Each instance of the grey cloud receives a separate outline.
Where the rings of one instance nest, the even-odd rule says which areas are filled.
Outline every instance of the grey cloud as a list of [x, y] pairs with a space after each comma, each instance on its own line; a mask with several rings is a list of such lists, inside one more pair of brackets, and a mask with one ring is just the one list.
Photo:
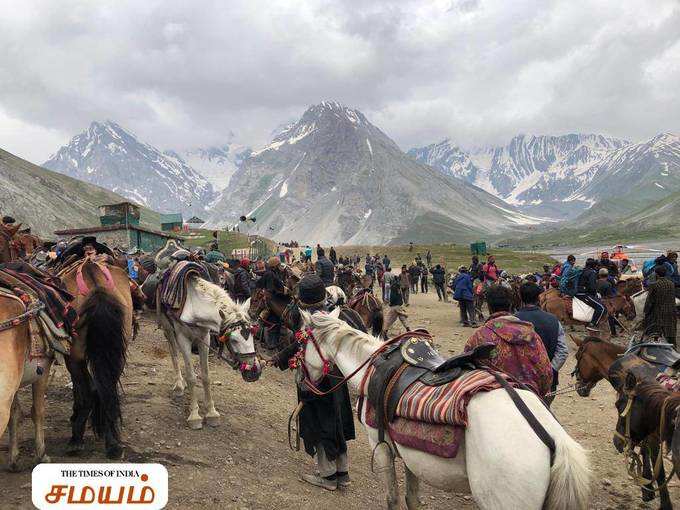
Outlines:
[[[358, 107], [404, 148], [448, 137], [468, 145], [500, 142], [519, 132], [552, 133], [590, 130], [637, 140], [663, 130], [679, 130], [680, 98], [672, 91], [680, 73], [673, 55], [680, 55], [680, 8], [675, 0], [659, 0], [652, 10], [644, 0], [626, 2], [604, 1], [547, 2], [490, 0], [381, 1], [333, 0], [303, 2], [247, 0], [184, 2], [178, 0], [104, 3], [71, 0], [58, 2], [23, 2], [0, 19], [0, 47], [8, 49], [0, 58], [0, 111], [15, 125], [32, 126], [31, 133], [50, 132], [50, 137], [37, 136], [29, 151], [20, 143], [22, 154], [40, 162], [53, 150], [54, 133], [74, 134], [94, 119], [111, 118], [161, 147], [182, 147], [220, 143], [232, 130], [243, 142], [264, 143], [275, 126], [302, 113], [307, 106], [326, 98]], [[653, 78], [661, 74], [666, 84]]]

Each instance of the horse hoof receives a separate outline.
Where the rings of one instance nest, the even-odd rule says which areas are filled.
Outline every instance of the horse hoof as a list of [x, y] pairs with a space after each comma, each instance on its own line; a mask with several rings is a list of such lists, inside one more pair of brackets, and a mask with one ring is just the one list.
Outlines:
[[38, 464], [47, 463], [51, 463], [51, 458], [47, 455], [44, 455], [36, 460]]
[[176, 386], [174, 388], [173, 386], [172, 392], [174, 396], [179, 397], [183, 395], [184, 391], [184, 387]]
[[107, 449], [106, 454], [107, 458], [111, 460], [121, 460], [123, 457], [124, 449], [120, 446], [116, 445]]
[[201, 419], [196, 419], [198, 420], [187, 420], [187, 423], [190, 429], [194, 430], [198, 430], [203, 428], [203, 423]]
[[83, 451], [84, 451], [85, 447], [84, 443], [80, 441], [76, 442], [77, 441], [70, 440], [68, 444], [67, 452], [67, 455], [72, 456], [76, 455]]
[[219, 424], [220, 415], [216, 416], [206, 416], [205, 420], [208, 425], [212, 427], [217, 427]]
[[13, 462], [8, 465], [8, 471], [14, 473], [18, 473], [20, 470], [19, 465], [17, 462]]
[[656, 497], [655, 493], [651, 491], [647, 490], [643, 490], [641, 496], [642, 501], [644, 502], [648, 502], [653, 501]]

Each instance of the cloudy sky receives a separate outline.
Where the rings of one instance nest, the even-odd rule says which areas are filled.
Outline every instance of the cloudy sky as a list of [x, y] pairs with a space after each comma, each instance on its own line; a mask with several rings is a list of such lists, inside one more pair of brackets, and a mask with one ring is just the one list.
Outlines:
[[329, 98], [358, 108], [405, 149], [449, 137], [466, 146], [503, 142], [518, 133], [598, 132], [639, 141], [662, 131], [680, 132], [680, 2], [676, 0], [511, 1], [505, 0], [309, 0], [138, 1], [0, 0], [0, 147], [39, 163], [95, 119], [113, 119], [160, 148], [183, 148], [221, 143], [233, 132], [240, 141], [255, 145], [266, 142], [275, 126], [299, 116], [310, 105]]

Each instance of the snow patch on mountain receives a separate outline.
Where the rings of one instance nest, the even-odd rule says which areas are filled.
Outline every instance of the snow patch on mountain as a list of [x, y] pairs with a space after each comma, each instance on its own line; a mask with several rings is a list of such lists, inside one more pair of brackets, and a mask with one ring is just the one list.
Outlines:
[[48, 169], [112, 190], [138, 203], [163, 212], [204, 212], [204, 208], [215, 196], [212, 185], [175, 152], [169, 151], [164, 152], [140, 140], [132, 133], [112, 121], [92, 122], [87, 130], [73, 137], [69, 144], [59, 149], [44, 165]]

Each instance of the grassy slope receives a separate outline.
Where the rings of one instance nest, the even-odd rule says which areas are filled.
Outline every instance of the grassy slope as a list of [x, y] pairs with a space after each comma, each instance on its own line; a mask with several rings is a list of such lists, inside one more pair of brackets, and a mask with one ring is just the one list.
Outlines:
[[613, 204], [614, 201], [608, 201], [594, 207], [578, 218], [553, 229], [527, 236], [501, 241], [502, 245], [508, 243], [511, 247], [531, 247], [572, 246], [596, 244], [603, 242], [612, 244], [620, 242], [626, 243], [680, 238], [676, 223], [680, 208], [680, 192], [676, 192], [661, 200], [646, 206], [620, 219], [616, 219], [616, 215], [621, 213]]
[[[218, 229], [218, 239], [220, 251], [228, 255], [234, 249], [249, 248], [248, 234], [236, 232], [226, 232]], [[185, 244], [192, 247], [200, 247], [208, 248], [213, 239], [212, 234], [213, 230], [200, 229], [190, 230], [188, 235], [184, 234], [180, 234], [184, 239]], [[266, 238], [261, 238], [265, 240], [273, 251], [276, 247], [276, 243]]]
[[[94, 185], [42, 168], [0, 149], [0, 208], [3, 214], [11, 214], [20, 222], [32, 227], [33, 231], [47, 238], [51, 238], [54, 230], [61, 229], [80, 228], [99, 225], [98, 206], [126, 201], [122, 196]], [[159, 214], [142, 207], [141, 222], [146, 228], [160, 229]]]
[[[408, 245], [370, 246], [342, 246], [335, 248], [339, 255], [348, 255], [359, 254], [364, 258], [366, 253], [382, 255], [387, 252], [393, 267], [398, 267], [413, 260], [418, 252], [424, 258], [429, 247], [433, 256], [433, 264], [444, 262], [449, 271], [454, 271], [461, 265], [469, 266], [471, 259], [469, 245], [437, 244], [414, 244], [414, 249], [410, 253]], [[513, 273], [541, 270], [544, 263], [554, 263], [553, 259], [546, 255], [538, 253], [518, 252], [505, 249], [493, 249], [488, 252], [495, 255], [499, 267]], [[480, 257], [483, 261], [486, 257]]]

